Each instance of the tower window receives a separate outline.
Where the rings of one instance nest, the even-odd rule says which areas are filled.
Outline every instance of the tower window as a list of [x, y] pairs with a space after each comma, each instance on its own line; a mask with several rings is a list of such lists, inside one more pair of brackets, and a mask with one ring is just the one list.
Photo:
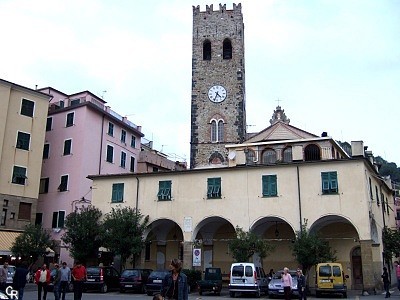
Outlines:
[[222, 142], [224, 138], [224, 124], [223, 120], [217, 120], [219, 121], [213, 120], [211, 122], [211, 141], [214, 142]]
[[229, 39], [225, 39], [223, 43], [223, 59], [232, 59], [232, 45], [230, 40]]
[[211, 60], [211, 42], [208, 40], [206, 40], [203, 44], [203, 60]]
[[263, 157], [263, 163], [265, 164], [269, 164], [276, 163], [276, 152], [272, 149], [268, 149], [264, 151], [263, 154], [262, 159]]

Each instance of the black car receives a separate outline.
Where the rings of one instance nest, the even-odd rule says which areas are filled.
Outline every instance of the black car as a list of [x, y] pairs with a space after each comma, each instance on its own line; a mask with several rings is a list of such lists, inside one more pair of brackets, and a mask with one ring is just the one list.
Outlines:
[[162, 289], [163, 283], [163, 281], [165, 277], [171, 271], [167, 270], [154, 270], [156, 271], [152, 271], [147, 280], [146, 287], [146, 291], [147, 295], [152, 296], [153, 294], [160, 293]]
[[150, 274], [153, 270], [151, 269], [126, 269], [121, 273], [120, 280], [120, 292], [124, 292], [128, 290], [136, 291], [142, 293], [146, 292], [145, 291], [145, 286], [148, 278]]
[[91, 267], [87, 267], [86, 272], [87, 270], [87, 280], [84, 282], [83, 287], [84, 290], [98, 290], [103, 293], [107, 293], [110, 289], [119, 289], [119, 282], [120, 274], [114, 267], [110, 266], [93, 266]]

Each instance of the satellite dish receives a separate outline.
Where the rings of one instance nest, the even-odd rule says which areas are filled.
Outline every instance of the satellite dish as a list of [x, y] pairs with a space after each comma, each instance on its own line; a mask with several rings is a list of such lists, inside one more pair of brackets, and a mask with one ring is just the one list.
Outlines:
[[235, 151], [231, 151], [228, 156], [228, 157], [230, 160], [234, 160], [236, 156], [236, 152]]

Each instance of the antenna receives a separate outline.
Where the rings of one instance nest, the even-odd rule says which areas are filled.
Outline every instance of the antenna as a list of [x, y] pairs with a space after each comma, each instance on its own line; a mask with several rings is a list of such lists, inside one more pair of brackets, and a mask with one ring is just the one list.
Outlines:
[[104, 101], [104, 94], [108, 91], [104, 90], [102, 93], [101, 97]]

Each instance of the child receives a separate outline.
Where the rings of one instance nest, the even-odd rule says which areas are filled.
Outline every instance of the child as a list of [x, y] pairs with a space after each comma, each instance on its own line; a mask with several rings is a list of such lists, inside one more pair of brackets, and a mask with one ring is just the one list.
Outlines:
[[385, 298], [389, 298], [391, 295], [389, 291], [389, 288], [390, 284], [388, 272], [386, 267], [383, 267], [383, 274], [381, 276], [383, 281], [384, 287], [384, 291], [385, 289], [386, 294]]

